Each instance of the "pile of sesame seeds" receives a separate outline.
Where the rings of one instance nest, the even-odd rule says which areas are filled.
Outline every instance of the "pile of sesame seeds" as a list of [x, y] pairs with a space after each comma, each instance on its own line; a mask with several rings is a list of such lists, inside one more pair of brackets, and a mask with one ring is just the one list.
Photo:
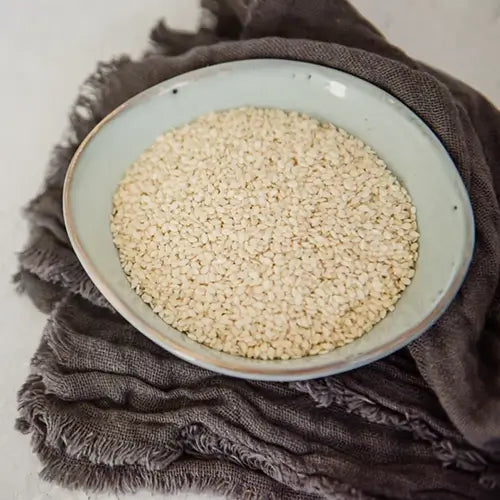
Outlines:
[[160, 136], [127, 171], [114, 196], [111, 229], [122, 266], [133, 289], [165, 322], [206, 346], [232, 354], [261, 359], [288, 359], [324, 353], [350, 342], [369, 331], [394, 308], [403, 290], [411, 283], [418, 254], [416, 211], [406, 190], [375, 153], [360, 140], [329, 123], [323, 123], [302, 114], [275, 109], [243, 108], [209, 114]]

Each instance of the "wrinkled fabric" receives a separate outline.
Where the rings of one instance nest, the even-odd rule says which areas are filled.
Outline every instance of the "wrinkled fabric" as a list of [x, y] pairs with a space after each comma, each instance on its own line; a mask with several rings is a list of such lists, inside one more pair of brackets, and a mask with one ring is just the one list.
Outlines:
[[[49, 318], [27, 380], [19, 393], [18, 430], [31, 435], [33, 448], [43, 464], [42, 477], [69, 487], [120, 492], [142, 489], [165, 492], [183, 489], [207, 490], [236, 498], [275, 499], [350, 499], [383, 498], [434, 499], [458, 498], [493, 499], [500, 496], [500, 209], [500, 114], [486, 99], [462, 83], [413, 60], [391, 44], [344, 0], [214, 0], [204, 3], [213, 17], [195, 34], [177, 33], [161, 22], [151, 33], [153, 48], [138, 62], [125, 57], [100, 65], [84, 85], [72, 111], [65, 141], [53, 151], [43, 191], [26, 209], [31, 229], [29, 242], [19, 257], [18, 285]], [[255, 58], [280, 58], [306, 61], [347, 71], [385, 89], [409, 106], [432, 128], [450, 153], [469, 193], [476, 221], [476, 245], [469, 273], [457, 297], [437, 324], [408, 347], [388, 358], [348, 373], [316, 380], [285, 384], [239, 380], [213, 373], [185, 363], [157, 347], [116, 314], [84, 272], [69, 243], [62, 216], [61, 197], [65, 173], [76, 148], [95, 125], [119, 104], [156, 83], [193, 69], [222, 62]]]

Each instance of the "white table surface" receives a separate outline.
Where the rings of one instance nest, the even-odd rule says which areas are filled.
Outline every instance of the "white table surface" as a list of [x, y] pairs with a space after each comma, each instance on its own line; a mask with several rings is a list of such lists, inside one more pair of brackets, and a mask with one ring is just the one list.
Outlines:
[[[138, 499], [161, 498], [144, 492], [134, 495], [97, 495], [67, 491], [38, 479], [39, 463], [30, 451], [28, 439], [12, 430], [16, 414], [16, 392], [28, 374], [29, 360], [38, 343], [45, 318], [27, 299], [16, 294], [9, 278], [16, 268], [15, 252], [20, 250], [26, 240], [26, 226], [21, 216], [21, 208], [36, 192], [40, 185], [50, 150], [59, 139], [66, 124], [66, 115], [80, 83], [93, 69], [97, 60], [105, 60], [122, 52], [138, 56], [144, 48], [148, 30], [159, 17], [166, 17], [173, 27], [191, 29], [196, 26], [199, 15], [197, 0], [89, 0], [79, 2], [64, 0], [0, 0], [0, 106], [2, 125], [0, 129], [0, 167], [3, 179], [0, 183], [0, 302], [1, 306], [0, 329], [2, 335], [0, 393], [0, 496], [1, 500], [94, 499]], [[460, 77], [483, 92], [500, 106], [500, 67], [497, 62], [500, 43], [500, 0], [383, 0], [354, 0], [354, 4], [384, 31], [390, 39], [413, 55]], [[215, 497], [183, 493], [169, 498], [188, 499]]]

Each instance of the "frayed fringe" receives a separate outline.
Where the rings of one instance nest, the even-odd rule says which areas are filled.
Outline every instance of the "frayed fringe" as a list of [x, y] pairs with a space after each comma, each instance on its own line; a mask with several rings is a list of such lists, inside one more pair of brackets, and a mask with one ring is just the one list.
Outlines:
[[126, 465], [131, 467], [139, 465], [149, 470], [163, 470], [182, 455], [183, 447], [179, 442], [163, 443], [156, 445], [149, 443], [137, 445], [107, 436], [97, 435], [88, 431], [86, 427], [69, 416], [57, 414], [53, 411], [47, 411], [47, 405], [51, 404], [47, 392], [47, 386], [51, 386], [56, 370], [50, 360], [50, 349], [42, 344], [40, 356], [33, 360], [33, 368], [36, 372], [30, 375], [18, 394], [18, 409], [19, 417], [16, 424], [17, 428], [25, 434], [31, 432], [34, 439], [32, 443], [34, 451], [38, 453], [41, 445], [47, 446], [73, 459], [84, 459], [96, 465], [101, 464], [112, 466]]
[[[54, 170], [67, 169], [70, 162], [66, 162], [69, 153], [71, 158], [79, 145], [92, 129], [113, 109], [132, 96], [123, 93], [119, 87], [119, 82], [110, 81], [110, 77], [132, 61], [128, 56], [122, 56], [107, 62], [100, 62], [93, 73], [83, 82], [79, 89], [79, 94], [73, 105], [69, 118], [70, 124], [60, 147], [55, 150], [50, 163]], [[113, 99], [108, 105], [103, 105], [112, 93], [117, 93], [117, 98]]]
[[[411, 433], [416, 438], [430, 443], [435, 456], [442, 462], [445, 467], [453, 466], [466, 471], [479, 473], [484, 472], [489, 476], [487, 461], [480, 452], [473, 449], [461, 449], [450, 440], [442, 437], [427, 424], [418, 418], [413, 418], [409, 415], [402, 415], [396, 412], [378, 405], [372, 400], [349, 389], [337, 379], [331, 377], [320, 380], [293, 382], [292, 387], [309, 394], [319, 407], [327, 407], [333, 404], [339, 405], [347, 411], [355, 414], [373, 423], [392, 426]], [[491, 488], [491, 477], [489, 483]]]
[[243, 467], [263, 473], [275, 481], [311, 495], [327, 496], [340, 500], [366, 500], [368, 497], [358, 490], [336, 479], [318, 474], [311, 476], [296, 470], [275, 455], [267, 456], [251, 449], [244, 444], [218, 436], [201, 424], [190, 424], [179, 430], [177, 438], [169, 443], [156, 447], [150, 444], [139, 446], [130, 444], [108, 436], [97, 435], [91, 432], [80, 422], [75, 422], [72, 417], [59, 415], [47, 408], [47, 392], [64, 393], [57, 365], [57, 357], [53, 348], [62, 349], [64, 355], [71, 355], [67, 346], [58, 335], [54, 336], [54, 320], [51, 318], [45, 328], [42, 342], [32, 362], [33, 374], [19, 393], [19, 411], [18, 428], [25, 433], [33, 432], [33, 448], [38, 453], [42, 445], [51, 448], [72, 459], [84, 460], [96, 465], [121, 466], [140, 466], [152, 471], [165, 469], [185, 453], [204, 458], [221, 457]]
[[[19, 261], [22, 268], [32, 273], [42, 280], [55, 284], [61, 285], [70, 292], [81, 296], [96, 305], [114, 311], [114, 309], [98, 290], [85, 272], [81, 265], [73, 254], [68, 250], [69, 262], [64, 263], [60, 257], [50, 250], [42, 249], [33, 245], [19, 254]], [[22, 291], [24, 289], [21, 281], [17, 288]]]
[[[98, 64], [93, 74], [89, 76], [79, 88], [79, 94], [73, 105], [69, 115], [69, 124], [59, 144], [53, 150], [50, 158], [46, 176], [45, 188], [56, 187], [62, 188], [66, 171], [73, 156], [80, 143], [97, 124], [112, 110], [131, 96], [120, 91], [119, 82], [109, 82], [109, 77], [133, 61], [127, 56], [122, 56], [107, 62]], [[113, 91], [117, 96], [107, 102], [106, 100]], [[106, 101], [107, 106], [103, 106]]]
[[291, 468], [289, 464], [282, 462], [276, 463], [276, 456], [270, 457], [254, 451], [243, 445], [218, 436], [211, 432], [204, 426], [200, 424], [192, 424], [181, 429], [182, 441], [187, 453], [204, 457], [208, 456], [223, 457], [247, 468], [263, 471], [266, 475], [283, 484], [292, 485], [294, 488], [322, 498], [327, 497], [333, 500], [365, 500], [369, 498], [360, 491], [340, 481], [319, 474], [312, 476], [301, 473]]
[[132, 467], [139, 466], [151, 471], [165, 469], [182, 455], [183, 451], [179, 443], [175, 442], [154, 445], [147, 443], [140, 446], [131, 444], [118, 439], [114, 439], [108, 436], [102, 436], [87, 432], [84, 427], [69, 417], [51, 417], [50, 422], [46, 422], [47, 431], [44, 437], [44, 444], [51, 448], [56, 449], [69, 458], [87, 460], [95, 465], [124, 466]]
[[118, 493], [134, 493], [141, 489], [168, 494], [174, 494], [180, 491], [210, 491], [218, 495], [223, 495], [229, 498], [248, 500], [279, 500], [272, 493], [264, 491], [258, 491], [248, 485], [245, 479], [239, 483], [234, 483], [208, 470], [201, 469], [199, 473], [168, 474], [144, 470], [140, 468], [97, 466], [79, 461], [69, 461], [46, 446], [42, 446], [37, 453], [41, 461], [45, 465], [40, 474], [42, 479], [52, 482], [56, 482], [70, 489], [80, 489], [97, 492], [110, 491]]
[[[50, 407], [52, 403], [48, 392], [60, 383], [56, 357], [53, 351], [54, 329], [52, 317], [45, 328], [42, 342], [32, 362], [32, 373], [17, 395], [19, 400], [17, 427], [23, 433], [32, 435], [32, 447], [37, 454], [41, 454], [43, 449], [51, 449], [71, 462], [75, 460], [87, 462], [96, 466], [108, 466], [114, 470], [123, 466], [134, 469], [134, 473], [123, 470], [141, 487], [145, 486], [137, 477], [136, 470], [145, 469], [152, 472], [165, 470], [185, 454], [206, 458], [223, 458], [243, 467], [260, 472], [280, 484], [311, 495], [327, 496], [340, 500], [365, 500], [369, 498], [358, 490], [335, 479], [319, 475], [310, 476], [295, 470], [281, 460], [277, 462], [277, 457], [266, 456], [249, 448], [243, 444], [218, 436], [200, 424], [190, 424], [180, 429], [172, 441], [156, 446], [150, 444], [134, 445], [116, 438], [96, 434], [80, 421], [74, 420], [71, 415], [62, 415]], [[48, 478], [56, 470], [51, 463], [49, 469], [44, 469], [43, 477]], [[58, 480], [67, 481], [58, 476]], [[57, 349], [62, 347], [57, 342]]]
[[[58, 415], [46, 408], [50, 403], [44, 382], [47, 371], [47, 355], [42, 355], [44, 376], [32, 374], [19, 392], [19, 416], [15, 427], [25, 434], [31, 433], [33, 449], [45, 466], [41, 473], [42, 480], [55, 481], [71, 488], [82, 488], [95, 491], [110, 490], [121, 492], [133, 492], [144, 487], [155, 491], [174, 492], [183, 489], [209, 490], [238, 498], [259, 499], [263, 498], [278, 499], [270, 490], [265, 496], [246, 486], [232, 484], [216, 474], [200, 476], [191, 473], [169, 474], [169, 469], [185, 452], [205, 458], [216, 456], [264, 473], [271, 478], [279, 476], [275, 467], [260, 460], [248, 459], [236, 445], [224, 439], [224, 446], [214, 447], [207, 443], [208, 436], [212, 436], [201, 425], [192, 425], [178, 433], [176, 440], [156, 446], [147, 445], [133, 446], [126, 442], [89, 432], [81, 422], [75, 422], [71, 417]], [[330, 497], [346, 500], [368, 498], [360, 495], [347, 495]], [[344, 487], [343, 491], [347, 492], [355, 490]]]

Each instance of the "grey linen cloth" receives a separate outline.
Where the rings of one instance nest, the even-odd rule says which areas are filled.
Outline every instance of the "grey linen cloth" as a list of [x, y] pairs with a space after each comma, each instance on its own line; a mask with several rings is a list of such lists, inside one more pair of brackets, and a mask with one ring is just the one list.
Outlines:
[[[204, 4], [214, 13], [212, 27], [202, 27], [197, 34], [176, 33], [160, 23], [152, 32], [153, 49], [137, 62], [125, 57], [101, 65], [83, 86], [70, 117], [70, 130], [64, 142], [54, 150], [43, 191], [27, 208], [32, 236], [19, 258], [21, 268], [15, 279], [38, 307], [50, 315], [27, 380], [19, 393], [18, 430], [31, 435], [33, 448], [43, 464], [42, 477], [70, 487], [94, 490], [133, 491], [143, 488], [167, 493], [181, 489], [209, 490], [236, 498], [333, 499], [392, 498], [431, 499], [461, 498], [500, 499], [500, 240], [500, 114], [488, 101], [469, 87], [412, 59], [393, 46], [344, 0], [265, 0], [250, 2], [228, 0]], [[440, 321], [407, 349], [353, 372], [317, 380], [287, 384], [237, 380], [189, 365], [155, 346], [113, 311], [83, 271], [67, 239], [61, 211], [61, 192], [66, 168], [80, 141], [104, 116], [131, 96], [165, 79], [196, 68], [225, 61], [267, 57], [301, 60], [341, 69], [372, 82], [402, 100], [430, 125], [451, 154], [471, 196], [477, 228], [477, 244], [468, 277], [455, 300]]]

